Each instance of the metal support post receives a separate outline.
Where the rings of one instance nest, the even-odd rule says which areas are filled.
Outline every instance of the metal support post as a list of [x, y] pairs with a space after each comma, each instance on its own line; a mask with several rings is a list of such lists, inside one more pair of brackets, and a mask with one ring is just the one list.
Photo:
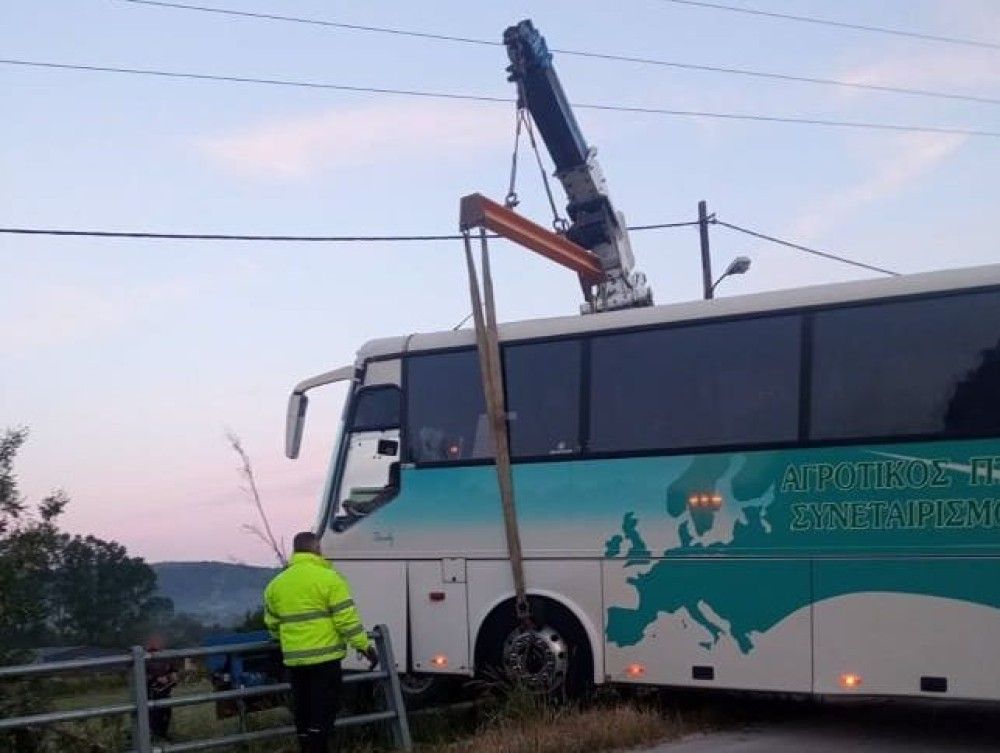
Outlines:
[[394, 719], [390, 726], [393, 740], [393, 744], [396, 748], [407, 751], [412, 750], [412, 742], [398, 674], [396, 670], [394, 657], [391, 642], [388, 638], [388, 628], [383, 625], [376, 625], [373, 630], [377, 650], [381, 667], [387, 674], [387, 678], [383, 685], [388, 710], [394, 713]]
[[133, 726], [133, 750], [137, 753], [152, 753], [151, 731], [149, 721], [149, 714], [145, 654], [145, 650], [139, 646], [133, 646], [131, 650], [132, 661], [131, 672], [131, 680], [133, 696], [135, 703]]
[[[247, 708], [245, 700], [241, 697], [236, 701], [238, 713], [238, 733], [245, 734], [248, 732], [247, 717]], [[249, 743], [242, 745], [239, 749], [245, 753], [249, 753], [250, 749]], [[245, 686], [241, 684], [240, 689], [245, 691]]]
[[698, 203], [698, 216], [701, 256], [703, 283], [703, 295], [704, 299], [712, 299], [714, 295], [709, 240], [709, 219], [706, 201], [703, 200]]

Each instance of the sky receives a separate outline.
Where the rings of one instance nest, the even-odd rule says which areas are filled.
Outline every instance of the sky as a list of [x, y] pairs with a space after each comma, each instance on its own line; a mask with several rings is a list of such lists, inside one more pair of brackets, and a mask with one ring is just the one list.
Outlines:
[[[282, 455], [286, 396], [296, 381], [353, 361], [354, 352], [369, 338], [452, 328], [470, 310], [460, 243], [268, 244], [0, 236], [0, 425], [31, 428], [17, 468], [30, 500], [61, 487], [73, 498], [63, 521], [69, 530], [116, 540], [150, 561], [216, 559], [266, 564], [270, 553], [240, 526], [255, 521], [224, 434], [237, 432], [250, 455], [275, 529], [286, 538], [313, 523], [344, 394], [337, 386], [314, 394], [300, 460]], [[459, 197], [477, 190], [501, 200], [506, 191], [514, 122], [512, 105], [0, 66], [0, 226], [264, 234], [436, 234], [456, 231]], [[997, 260], [996, 206], [1000, 185], [1000, 139], [982, 137], [857, 130], [580, 110], [577, 119], [602, 163], [615, 202], [633, 225], [694, 219], [699, 199], [728, 221], [905, 273], [990, 263]], [[787, 22], [654, 0], [348, 2], [204, 0], [204, 5], [500, 40], [505, 26], [530, 17], [555, 47], [1000, 98], [1000, 51]], [[2, 58], [327, 82], [358, 86], [512, 96], [503, 49], [136, 5], [122, 0], [8, 0], [0, 4]], [[741, 77], [556, 55], [556, 68], [571, 99], [577, 102], [1000, 130], [1000, 106]], [[994, 0], [729, 0], [733, 5], [1000, 42], [1000, 5]], [[717, 270], [738, 254], [754, 259], [749, 274], [724, 281], [719, 296], [871, 277], [871, 273], [714, 228], [710, 239]], [[513, 320], [575, 313], [580, 293], [572, 274], [499, 242], [493, 259], [500, 319]], [[660, 304], [691, 299], [701, 294], [697, 230], [633, 233], [632, 246]], [[519, 211], [547, 225], [549, 216], [537, 170], [522, 162]]]

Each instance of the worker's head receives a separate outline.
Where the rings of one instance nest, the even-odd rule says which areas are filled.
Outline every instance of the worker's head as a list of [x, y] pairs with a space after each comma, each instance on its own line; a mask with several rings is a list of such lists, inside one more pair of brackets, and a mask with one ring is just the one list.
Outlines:
[[147, 639], [145, 649], [151, 653], [163, 650], [165, 643], [163, 636], [158, 633], [152, 633]]
[[320, 538], [315, 533], [308, 531], [304, 531], [296, 534], [293, 540], [293, 548], [294, 552], [300, 552], [317, 554], [321, 554], [320, 543]]

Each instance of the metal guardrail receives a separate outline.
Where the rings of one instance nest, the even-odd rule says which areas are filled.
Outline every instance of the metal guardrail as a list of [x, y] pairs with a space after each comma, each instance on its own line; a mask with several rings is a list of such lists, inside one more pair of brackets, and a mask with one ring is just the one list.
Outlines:
[[[131, 702], [98, 707], [42, 713], [28, 716], [0, 718], [0, 731], [101, 717], [129, 714], [132, 718], [132, 749], [126, 753], [183, 753], [294, 735], [295, 727], [288, 725], [206, 739], [153, 745], [149, 721], [149, 709], [175, 707], [277, 694], [291, 690], [288, 682], [153, 700], [147, 697], [146, 661], [150, 660], [179, 659], [221, 654], [239, 654], [278, 648], [273, 641], [258, 642], [167, 650], [150, 653], [140, 646], [133, 647], [130, 654], [91, 659], [0, 667], [0, 680], [70, 672], [100, 671], [110, 669], [126, 669], [130, 672]], [[379, 657], [379, 668], [374, 671], [344, 674], [344, 684], [375, 682], [382, 686], [387, 710], [336, 718], [335, 725], [337, 729], [388, 721], [394, 747], [408, 751], [413, 747], [388, 630], [385, 625], [377, 625], [370, 633]]]

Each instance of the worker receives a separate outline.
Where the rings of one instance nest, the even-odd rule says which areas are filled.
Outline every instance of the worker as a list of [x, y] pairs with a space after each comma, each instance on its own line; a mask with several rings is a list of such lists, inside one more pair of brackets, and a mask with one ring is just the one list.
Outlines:
[[[146, 650], [153, 657], [146, 662], [147, 696], [150, 700], [161, 700], [170, 698], [172, 691], [177, 685], [179, 681], [179, 676], [176, 665], [172, 661], [155, 658], [155, 654], [163, 649], [164, 641], [159, 635], [154, 635], [147, 641]], [[154, 707], [149, 710], [150, 732], [154, 738], [169, 740], [169, 728], [173, 710], [169, 707]]]
[[349, 645], [366, 657], [373, 670], [378, 662], [378, 656], [363, 626], [346, 581], [321, 555], [319, 536], [311, 532], [299, 532], [293, 539], [293, 554], [290, 564], [269, 582], [264, 593], [265, 623], [272, 636], [280, 642], [284, 665], [288, 668], [293, 700], [296, 732], [302, 753], [326, 753], [340, 701], [342, 680], [341, 663]]

